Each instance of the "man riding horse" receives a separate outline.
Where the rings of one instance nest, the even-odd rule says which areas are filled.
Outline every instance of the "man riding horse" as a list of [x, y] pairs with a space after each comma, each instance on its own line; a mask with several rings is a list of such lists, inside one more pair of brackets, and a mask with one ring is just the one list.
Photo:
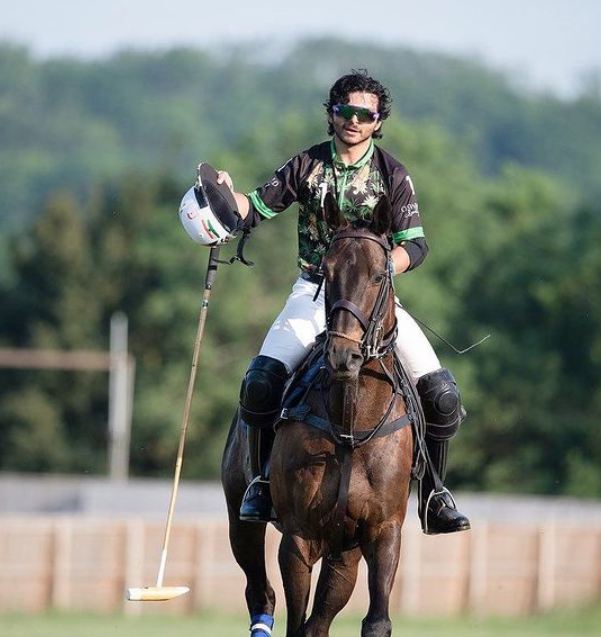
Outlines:
[[[348, 221], [368, 220], [380, 198], [386, 194], [392, 205], [391, 253], [389, 266], [393, 275], [407, 272], [422, 264], [428, 252], [414, 187], [406, 168], [372, 141], [382, 137], [382, 122], [390, 115], [390, 92], [364, 71], [354, 71], [337, 80], [331, 89], [326, 103], [328, 132], [332, 139], [312, 147], [287, 161], [266, 184], [248, 195], [236, 193], [228, 172], [219, 171], [219, 182], [227, 184], [233, 192], [245, 226], [251, 228], [283, 211], [296, 201], [299, 205], [299, 276], [283, 309], [268, 332], [258, 356], [252, 359], [241, 388], [239, 414], [248, 427], [248, 444], [253, 479], [245, 493], [240, 512], [240, 520], [263, 522], [274, 520], [268, 475], [274, 424], [281, 411], [281, 401], [288, 378], [304, 359], [326, 326], [323, 291], [319, 289], [321, 260], [326, 253], [332, 234], [324, 219], [323, 208], [326, 194], [331, 192]], [[445, 477], [449, 442], [466, 415], [451, 371], [442, 367], [432, 347], [415, 321], [397, 302], [396, 315], [398, 321], [397, 354], [417, 389], [427, 423], [425, 440], [433, 465], [442, 481]], [[447, 488], [436, 490], [434, 477], [428, 471], [419, 486], [419, 515], [423, 531], [428, 534], [450, 533], [471, 528], [468, 518], [460, 512]], [[345, 361], [350, 370], [354, 361]]]

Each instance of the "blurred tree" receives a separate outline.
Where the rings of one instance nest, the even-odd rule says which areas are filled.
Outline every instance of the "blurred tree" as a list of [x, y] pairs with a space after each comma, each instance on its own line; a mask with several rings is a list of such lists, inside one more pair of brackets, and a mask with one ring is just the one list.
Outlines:
[[[490, 331], [494, 337], [462, 358], [437, 345], [442, 360], [457, 376], [470, 416], [453, 445], [451, 482], [462, 487], [601, 496], [601, 438], [595, 423], [601, 406], [600, 294], [601, 246], [598, 207], [581, 203], [600, 164], [596, 128], [601, 108], [593, 93], [572, 102], [519, 94], [504, 78], [465, 61], [372, 47], [354, 47], [338, 42], [301, 44], [281, 65], [257, 65], [242, 52], [218, 61], [191, 49], [154, 54], [125, 53], [94, 64], [70, 60], [32, 61], [25, 50], [0, 46], [0, 131], [12, 150], [0, 159], [0, 184], [7, 183], [3, 227], [13, 226], [13, 237], [0, 240], [0, 342], [9, 346], [107, 349], [110, 314], [121, 309], [130, 319], [130, 348], [138, 361], [131, 466], [136, 475], [170, 475], [177, 444], [208, 252], [192, 243], [177, 222], [177, 203], [193, 181], [195, 164], [202, 159], [230, 171], [239, 191], [249, 191], [264, 181], [289, 157], [326, 137], [322, 102], [333, 77], [352, 66], [367, 66], [391, 85], [404, 119], [394, 115], [385, 124], [382, 146], [407, 165], [415, 182], [431, 254], [422, 268], [396, 279], [396, 292], [407, 308], [462, 347]], [[241, 378], [295, 279], [296, 208], [258, 227], [247, 251], [256, 268], [220, 266], [210, 309], [187, 451], [186, 477], [215, 477], [228, 424], [235, 407]], [[0, 389], [0, 469], [105, 472], [107, 382], [102, 374], [2, 370]], [[31, 226], [23, 223], [35, 198], [47, 202]], [[68, 194], [50, 195], [52, 184], [72, 184]], [[524, 164], [547, 166], [549, 172], [526, 169]], [[49, 116], [42, 119], [36, 109], [41, 100]]]
[[[260, 53], [247, 47], [224, 49], [218, 57], [186, 47], [159, 52], [124, 51], [104, 60], [86, 61], [69, 58], [35, 60], [25, 48], [0, 42], [0, 142], [4, 151], [0, 156], [0, 228], [22, 228], [42, 205], [47, 192], [67, 187], [86, 199], [98, 180], [114, 180], [128, 170], [184, 174], [196, 163], [242, 147], [251, 139], [260, 144], [254, 160], [270, 165], [313, 143], [325, 134], [322, 104], [334, 79], [351, 68], [366, 67], [392, 89], [395, 113], [410, 121], [440, 125], [460, 145], [470, 144], [481, 172], [494, 175], [509, 161], [545, 171], [572, 182], [572, 197], [579, 198], [581, 190], [592, 202], [600, 195], [598, 176], [601, 159], [601, 106], [593, 74], [584, 84], [581, 96], [570, 101], [526, 91], [517, 78], [506, 77], [476, 61], [394, 47], [382, 47], [326, 38], [298, 42], [285, 56], [270, 57], [262, 46]], [[290, 140], [303, 142], [291, 148]]]
[[[102, 304], [95, 291], [95, 271], [88, 231], [74, 199], [66, 194], [51, 197], [45, 210], [27, 235], [23, 235], [12, 247], [12, 258], [16, 281], [0, 292], [0, 305], [3, 309], [0, 320], [1, 334], [10, 335], [10, 345], [46, 349], [90, 349], [98, 347]], [[14, 469], [18, 466], [41, 470], [53, 465], [55, 470], [97, 471], [104, 465], [103, 453], [97, 449], [104, 449], [106, 440], [106, 379], [97, 374], [39, 371], [2, 371], [4, 380], [0, 397], [0, 411], [7, 416], [0, 421], [0, 437], [11, 442], [0, 447], [0, 462]], [[44, 448], [50, 440], [55, 445], [53, 449]]]

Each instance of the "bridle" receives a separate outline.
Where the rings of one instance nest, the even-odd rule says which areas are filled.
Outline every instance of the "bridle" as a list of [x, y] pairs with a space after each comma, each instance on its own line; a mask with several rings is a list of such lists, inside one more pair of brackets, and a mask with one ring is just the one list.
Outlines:
[[[361, 353], [365, 361], [380, 358], [390, 352], [394, 346], [397, 334], [397, 321], [396, 316], [392, 327], [385, 335], [383, 325], [384, 313], [389, 296], [394, 293], [391, 268], [387, 268], [381, 273], [382, 279], [376, 300], [369, 318], [365, 315], [364, 311], [351, 301], [342, 299], [329, 306], [328, 302], [327, 285], [325, 290], [326, 316], [326, 334], [328, 342], [333, 335], [359, 344]], [[366, 229], [353, 227], [343, 229], [333, 236], [331, 243], [345, 239], [371, 240], [381, 246], [385, 252], [387, 264], [390, 258], [391, 247], [388, 241]], [[335, 312], [340, 310], [348, 311], [357, 319], [363, 329], [364, 333], [362, 339], [357, 339], [343, 332], [331, 329], [332, 319]]]

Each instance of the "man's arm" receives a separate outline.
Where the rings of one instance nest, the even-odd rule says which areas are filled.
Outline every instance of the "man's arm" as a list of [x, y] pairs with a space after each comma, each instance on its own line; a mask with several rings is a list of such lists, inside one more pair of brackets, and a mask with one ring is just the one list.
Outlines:
[[392, 235], [395, 246], [391, 253], [395, 274], [406, 272], [419, 266], [427, 256], [428, 249], [420, 219], [417, 199], [413, 184], [404, 167], [402, 170], [398, 169], [394, 172], [391, 194], [393, 212]]
[[248, 215], [250, 207], [249, 200], [247, 196], [243, 194], [233, 192], [235, 199], [238, 206], [238, 210], [242, 218], [245, 219]]
[[390, 254], [391, 259], [393, 264], [393, 274], [395, 275], [400, 274], [404, 272], [408, 269], [411, 264], [411, 260], [409, 254], [402, 245], [398, 245], [393, 248]]
[[230, 175], [225, 171], [218, 171], [218, 181], [229, 186], [233, 193], [239, 208], [239, 212], [247, 227], [254, 227], [266, 219], [271, 219], [297, 201], [302, 167], [306, 157], [306, 153], [302, 153], [289, 160], [274, 172], [274, 176], [265, 184], [248, 195], [235, 192]]
[[399, 274], [413, 269], [419, 266], [425, 259], [429, 251], [428, 246], [424, 237], [419, 237], [414, 239], [402, 241], [394, 247], [390, 254], [394, 264], [394, 274]]

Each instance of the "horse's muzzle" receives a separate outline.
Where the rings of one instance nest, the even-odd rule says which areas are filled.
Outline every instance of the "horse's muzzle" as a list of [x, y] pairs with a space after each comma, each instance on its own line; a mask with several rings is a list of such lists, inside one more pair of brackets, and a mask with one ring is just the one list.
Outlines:
[[340, 380], [349, 380], [357, 377], [364, 361], [364, 358], [358, 347], [349, 346], [349, 342], [336, 343], [340, 339], [334, 338], [330, 344], [327, 358], [333, 377]]

